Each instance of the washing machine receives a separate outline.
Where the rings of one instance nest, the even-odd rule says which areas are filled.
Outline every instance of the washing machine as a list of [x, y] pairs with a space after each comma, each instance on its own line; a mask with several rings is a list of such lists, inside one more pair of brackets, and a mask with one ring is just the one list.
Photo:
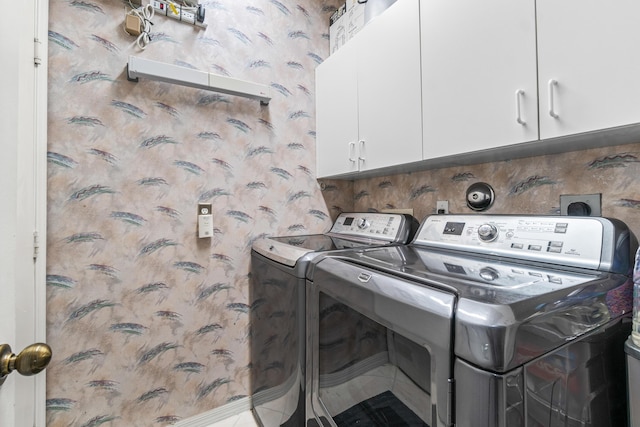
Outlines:
[[314, 259], [307, 270], [308, 404], [310, 411], [308, 426], [339, 427], [362, 426], [469, 427], [615, 427], [627, 425], [625, 355], [623, 346], [630, 332], [633, 295], [632, 269], [637, 240], [625, 224], [612, 218], [500, 215], [472, 215], [434, 215], [426, 218], [411, 244], [324, 254]]
[[265, 427], [288, 426], [300, 427], [306, 424], [305, 396], [306, 384], [306, 320], [305, 301], [306, 271], [310, 262], [320, 254], [402, 244], [409, 242], [420, 224], [410, 215], [391, 213], [341, 213], [327, 233], [319, 234], [261, 238], [252, 244], [250, 278], [250, 328], [251, 358], [250, 363], [252, 403], [255, 418]]

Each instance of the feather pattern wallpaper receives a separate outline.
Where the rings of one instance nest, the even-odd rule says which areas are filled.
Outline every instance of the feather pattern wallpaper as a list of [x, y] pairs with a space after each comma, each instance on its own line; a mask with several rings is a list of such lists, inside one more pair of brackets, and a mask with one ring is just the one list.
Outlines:
[[[601, 194], [602, 216], [619, 219], [626, 223], [636, 236], [640, 236], [640, 142], [622, 145], [598, 148], [558, 154], [455, 167], [357, 180], [353, 184], [353, 209], [357, 211], [378, 211], [383, 209], [404, 208], [414, 208], [414, 216], [421, 221], [427, 216], [436, 213], [436, 201], [449, 200], [449, 213], [476, 214], [466, 204], [466, 190], [472, 183], [485, 182], [491, 185], [495, 192], [495, 202], [485, 214], [519, 214], [560, 215], [560, 194]], [[332, 181], [331, 185], [341, 185]]]
[[[47, 425], [51, 427], [165, 426], [251, 395], [251, 313], [260, 301], [253, 300], [248, 286], [251, 242], [263, 236], [319, 233], [327, 230], [340, 211], [376, 211], [388, 208], [413, 208], [417, 220], [435, 212], [436, 200], [448, 200], [451, 213], [472, 213], [465, 205], [465, 191], [473, 182], [483, 181], [493, 185], [497, 199], [488, 213], [558, 214], [560, 194], [602, 193], [602, 215], [619, 218], [640, 235], [640, 143], [351, 181], [315, 179], [315, 67], [329, 54], [328, 21], [339, 0], [203, 0], [208, 27], [203, 29], [158, 16], [153, 19], [151, 43], [142, 51], [122, 28], [129, 5], [121, 0], [50, 0], [49, 42], [47, 300], [47, 339], [55, 354], [47, 372]], [[130, 55], [269, 85], [274, 96], [268, 107], [257, 101], [145, 80], [135, 83], [127, 81], [125, 66]], [[213, 203], [214, 231], [211, 239], [197, 239], [197, 203]]]
[[[327, 207], [315, 176], [315, 121], [314, 68], [328, 53], [328, 21], [338, 2], [311, 0], [206, 0], [206, 30], [161, 16], [153, 17], [151, 43], [142, 51], [122, 28], [129, 3], [113, 0], [51, 0], [49, 29], [47, 337], [55, 355], [47, 371], [47, 422], [49, 426], [142, 426], [167, 425], [250, 395], [250, 312], [252, 308], [248, 286], [251, 243], [263, 235], [320, 233], [326, 231], [340, 206]], [[129, 54], [268, 85], [274, 97], [267, 107], [257, 101], [145, 80], [128, 82], [125, 69]], [[213, 203], [214, 235], [209, 239], [197, 239], [197, 203]]]

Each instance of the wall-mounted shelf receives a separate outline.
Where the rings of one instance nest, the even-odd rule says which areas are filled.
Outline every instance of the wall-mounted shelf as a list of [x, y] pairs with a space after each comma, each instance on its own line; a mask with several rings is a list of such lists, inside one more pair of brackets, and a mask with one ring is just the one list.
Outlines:
[[212, 91], [259, 100], [262, 105], [267, 105], [271, 99], [271, 90], [268, 86], [206, 72], [137, 57], [130, 56], [127, 66], [127, 76], [128, 80], [137, 82], [140, 77], [163, 82]]

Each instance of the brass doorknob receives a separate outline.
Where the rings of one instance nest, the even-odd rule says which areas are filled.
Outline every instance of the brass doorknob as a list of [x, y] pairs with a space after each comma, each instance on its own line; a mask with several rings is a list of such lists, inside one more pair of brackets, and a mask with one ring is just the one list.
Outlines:
[[35, 343], [27, 347], [17, 355], [13, 354], [11, 348], [8, 344], [0, 344], [0, 385], [3, 383], [7, 375], [16, 370], [22, 375], [27, 376], [35, 375], [45, 369], [52, 357], [52, 350], [47, 344], [41, 343]]

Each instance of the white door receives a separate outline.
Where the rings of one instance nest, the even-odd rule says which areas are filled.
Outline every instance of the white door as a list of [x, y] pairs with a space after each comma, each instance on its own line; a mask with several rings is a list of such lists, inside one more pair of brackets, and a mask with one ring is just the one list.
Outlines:
[[[46, 177], [46, 111], [47, 1], [11, 2], [11, 14], [20, 19], [5, 19], [0, 30], [0, 122], [0, 344], [9, 344], [16, 354], [33, 342], [45, 342], [45, 295]], [[0, 390], [0, 427], [45, 427], [45, 373], [30, 377], [24, 377], [15, 372], [7, 376]], [[34, 37], [41, 41], [40, 54], [42, 65], [34, 66]], [[39, 233], [40, 253], [34, 260], [34, 232]]]
[[640, 52], [638, 48], [640, 41], [640, 3], [636, 0], [537, 0], [537, 10], [539, 89], [540, 93], [540, 138], [545, 139], [640, 122]]
[[317, 138], [316, 142], [317, 174], [318, 178], [358, 171], [357, 147], [358, 139], [358, 88], [356, 63], [357, 41], [354, 39], [339, 49], [316, 68], [316, 126]]
[[397, 1], [363, 28], [356, 36], [367, 42], [359, 45], [357, 67], [358, 97], [359, 139], [364, 142], [359, 143], [360, 171], [369, 170], [421, 161], [423, 156], [422, 143], [422, 125], [421, 90], [419, 2], [418, 0]]
[[424, 157], [429, 159], [538, 140], [538, 109], [537, 98], [535, 0], [431, 0], [421, 3], [421, 20], [424, 126]]
[[419, 0], [405, 0], [394, 4], [371, 22], [316, 69], [317, 161], [317, 178], [399, 165], [422, 160], [422, 137]]

